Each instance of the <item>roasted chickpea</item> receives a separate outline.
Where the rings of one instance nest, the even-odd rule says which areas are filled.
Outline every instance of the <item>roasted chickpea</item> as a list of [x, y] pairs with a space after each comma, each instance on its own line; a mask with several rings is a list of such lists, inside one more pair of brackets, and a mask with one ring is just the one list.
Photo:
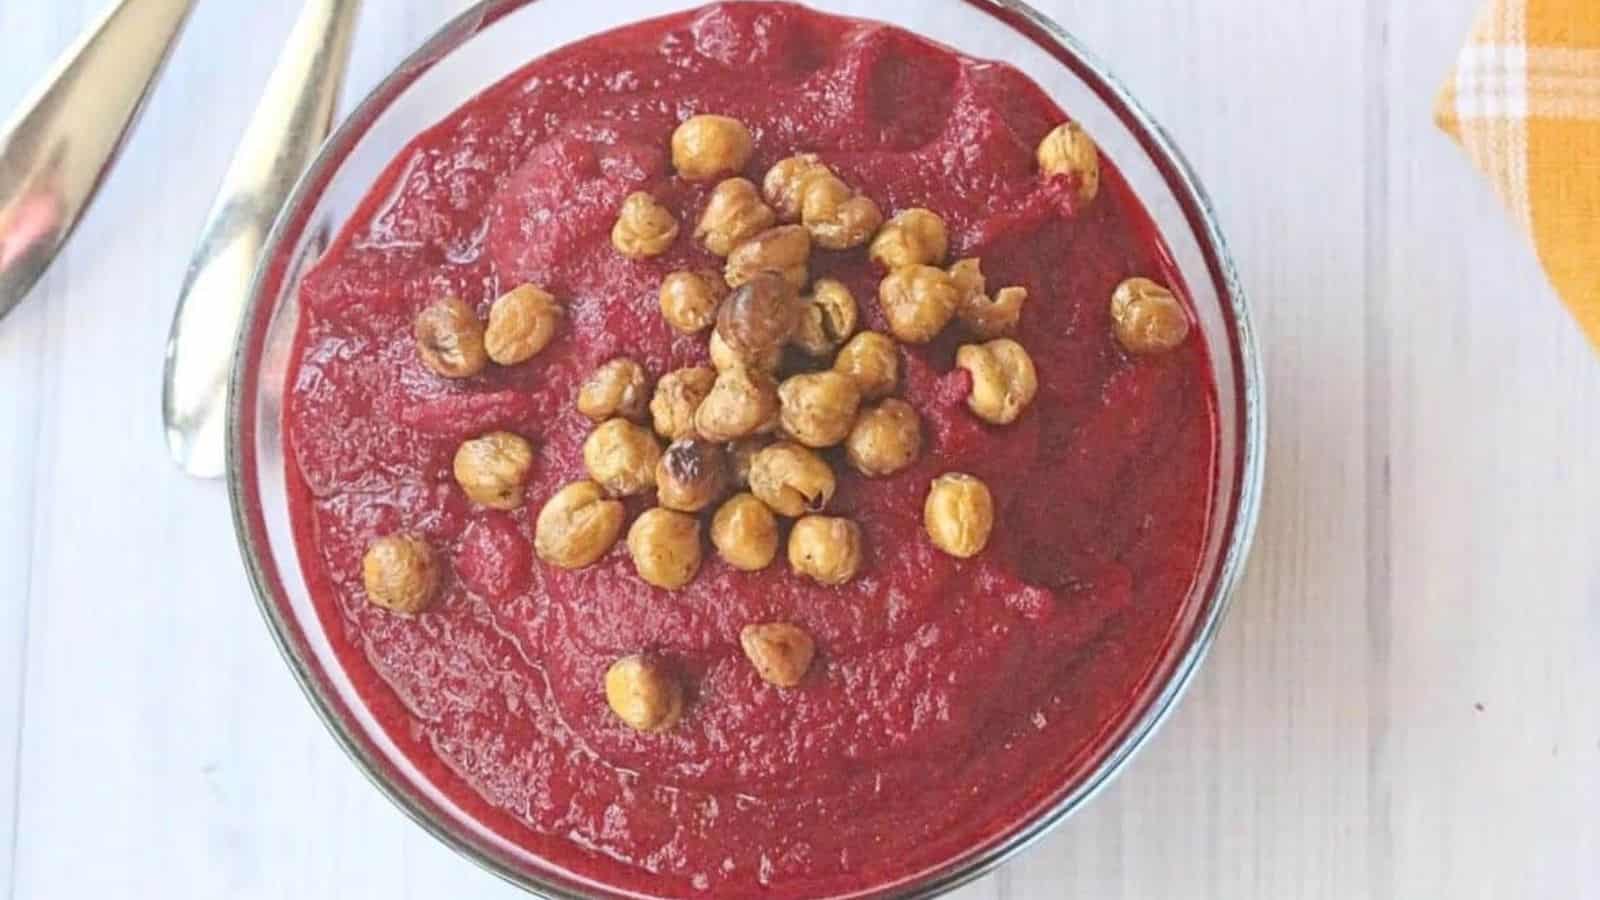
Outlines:
[[663, 280], [659, 292], [659, 302], [663, 318], [675, 330], [684, 334], [693, 334], [710, 326], [715, 320], [719, 305], [728, 292], [720, 273], [714, 272], [677, 271], [670, 274]]
[[759, 355], [757, 359], [749, 361], [740, 358], [729, 346], [714, 329], [708, 342], [709, 357], [712, 367], [719, 373], [742, 365], [770, 374], [776, 373], [782, 361], [782, 348], [775, 348]]
[[684, 703], [684, 692], [682, 686], [661, 661], [649, 656], [635, 655], [619, 659], [609, 667], [604, 679], [604, 689], [608, 705], [617, 718], [629, 727], [640, 732], [660, 732], [670, 728], [680, 719]]
[[982, 344], [964, 345], [957, 350], [956, 365], [971, 373], [972, 385], [968, 400], [969, 408], [982, 419], [991, 423], [1004, 425], [1015, 421], [1036, 396], [1038, 386], [1035, 368], [1026, 350], [1014, 340], [1001, 338]]
[[911, 208], [896, 214], [878, 232], [869, 249], [869, 257], [889, 271], [915, 265], [941, 265], [948, 252], [948, 235], [946, 223], [940, 216], [925, 208]]
[[727, 488], [728, 480], [727, 452], [722, 445], [694, 439], [681, 439], [672, 443], [662, 455], [656, 469], [655, 478], [658, 501], [662, 507], [687, 512], [697, 512], [707, 507], [721, 497]]
[[671, 147], [674, 167], [683, 178], [693, 181], [702, 181], [739, 171], [747, 164], [753, 151], [753, 138], [747, 127], [738, 120], [725, 116], [704, 114], [691, 117], [679, 125], [672, 134]]
[[882, 212], [871, 199], [854, 191], [832, 172], [824, 170], [810, 175], [801, 184], [801, 220], [816, 245], [833, 250], [843, 250], [862, 245], [875, 234], [883, 222]]
[[534, 544], [537, 555], [544, 561], [565, 569], [576, 569], [595, 563], [615, 544], [624, 523], [625, 510], [621, 501], [607, 498], [599, 485], [591, 481], [578, 481], [565, 486], [549, 499], [541, 509], [536, 519]]
[[740, 641], [743, 651], [763, 680], [778, 687], [791, 688], [798, 686], [808, 671], [814, 658], [815, 646], [811, 635], [799, 627], [786, 623], [749, 624], [741, 630]]
[[760, 450], [752, 459], [748, 479], [751, 492], [775, 512], [792, 518], [820, 511], [831, 501], [837, 486], [833, 471], [819, 455], [796, 443], [781, 441]]
[[731, 498], [720, 507], [713, 518], [711, 529], [711, 539], [721, 558], [731, 566], [742, 571], [759, 571], [770, 565], [777, 552], [779, 533], [776, 517], [767, 505], [750, 493], [740, 493]]
[[533, 447], [524, 437], [506, 432], [494, 432], [461, 444], [454, 457], [453, 466], [454, 477], [468, 498], [477, 504], [494, 509], [510, 510], [521, 506], [524, 498], [523, 488], [533, 463]]
[[631, 194], [625, 199], [612, 232], [612, 245], [624, 256], [636, 260], [658, 256], [667, 251], [678, 235], [679, 224], [670, 211], [647, 192], [639, 191]]
[[813, 154], [801, 154], [779, 161], [764, 176], [762, 191], [782, 222], [796, 222], [802, 218], [803, 197], [802, 188], [808, 179], [817, 173], [829, 173], [829, 169]]
[[1019, 286], [1001, 288], [992, 298], [988, 292], [980, 261], [976, 257], [958, 261], [948, 270], [958, 294], [957, 316], [977, 336], [984, 339], [997, 337], [1015, 328], [1020, 318], [1022, 306], [1027, 298], [1027, 290]]
[[1036, 155], [1039, 168], [1047, 177], [1066, 176], [1073, 179], [1078, 200], [1085, 205], [1097, 196], [1099, 188], [1099, 154], [1094, 142], [1077, 123], [1069, 122], [1055, 127], [1039, 144]]
[[788, 546], [788, 557], [791, 567], [797, 572], [827, 586], [840, 586], [856, 576], [862, 561], [862, 544], [860, 528], [855, 522], [842, 518], [810, 515], [798, 520], [791, 531]]
[[544, 349], [550, 342], [563, 314], [563, 309], [549, 293], [531, 284], [523, 284], [495, 300], [491, 306], [484, 342], [488, 357], [499, 365], [515, 365], [526, 361]]
[[659, 379], [649, 407], [656, 433], [669, 441], [694, 436], [696, 412], [713, 388], [717, 375], [716, 371], [704, 366], [695, 366], [676, 370]]
[[794, 333], [801, 312], [796, 290], [774, 273], [761, 273], [732, 292], [721, 306], [717, 316], [716, 334], [736, 357], [747, 364], [756, 365], [765, 358], [779, 353]]
[[846, 285], [834, 279], [820, 279], [813, 285], [813, 293], [803, 301], [792, 342], [813, 357], [822, 357], [832, 354], [855, 332], [858, 318], [858, 309], [854, 298]]
[[648, 407], [650, 396], [648, 378], [643, 368], [636, 361], [620, 356], [607, 362], [593, 372], [580, 387], [576, 405], [581, 414], [597, 423], [613, 417], [622, 417], [635, 420], [644, 417]]
[[414, 336], [420, 358], [429, 369], [446, 378], [464, 378], [479, 374], [488, 364], [489, 359], [485, 348], [484, 327], [470, 306], [457, 297], [448, 297], [429, 306], [420, 313], [414, 323]]
[[863, 331], [852, 338], [840, 349], [834, 361], [833, 370], [851, 377], [857, 384], [864, 399], [877, 399], [892, 393], [897, 386], [899, 375], [899, 355], [895, 344], [889, 337], [877, 332]]
[[1190, 328], [1189, 318], [1182, 305], [1172, 292], [1150, 279], [1135, 277], [1123, 281], [1113, 294], [1111, 312], [1115, 336], [1125, 349], [1132, 353], [1146, 355], [1166, 353], [1180, 346], [1187, 338]]
[[380, 538], [371, 544], [364, 555], [362, 566], [363, 582], [370, 601], [376, 605], [397, 613], [414, 614], [424, 611], [434, 600], [440, 581], [439, 567], [432, 549], [423, 538], [410, 534], [394, 534]]
[[785, 434], [802, 444], [815, 448], [835, 446], [848, 436], [857, 416], [861, 400], [859, 388], [851, 377], [832, 371], [823, 371], [792, 376], [784, 381], [778, 389], [780, 426]]
[[846, 441], [847, 457], [857, 470], [870, 477], [884, 477], [905, 469], [915, 461], [922, 447], [920, 417], [910, 405], [898, 399], [888, 398], [875, 407], [862, 412]]
[[756, 436], [737, 440], [729, 443], [726, 448], [730, 483], [736, 487], [742, 488], [748, 486], [751, 463], [756, 453], [770, 444], [771, 440], [764, 436]]
[[925, 504], [924, 515], [925, 529], [935, 546], [953, 556], [969, 559], [981, 552], [989, 541], [995, 517], [992, 495], [984, 483], [973, 476], [961, 473], [947, 473], [933, 481]]
[[772, 227], [776, 221], [776, 214], [762, 199], [756, 185], [744, 178], [732, 178], [720, 182], [712, 192], [696, 228], [695, 235], [711, 252], [725, 258], [740, 244]]
[[956, 287], [946, 271], [927, 265], [913, 265], [895, 269], [879, 283], [879, 301], [894, 336], [905, 343], [925, 343], [935, 338], [947, 325], [955, 313], [958, 299]]
[[654, 487], [656, 467], [661, 455], [660, 444], [650, 430], [621, 418], [614, 418], [600, 424], [586, 439], [582, 453], [584, 462], [591, 479], [605, 489], [610, 496], [623, 497], [644, 493]]
[[738, 287], [764, 272], [776, 272], [797, 291], [803, 288], [807, 280], [811, 243], [809, 233], [801, 226], [779, 226], [760, 233], [737, 245], [728, 255], [725, 270], [725, 279], [730, 286]]
[[668, 590], [676, 590], [688, 584], [698, 571], [702, 560], [699, 521], [694, 515], [657, 507], [648, 510], [639, 516], [628, 531], [627, 544], [638, 574], [647, 583]]
[[701, 437], [709, 441], [727, 442], [765, 431], [775, 426], [778, 412], [777, 386], [772, 377], [761, 371], [739, 366], [719, 372], [711, 390], [695, 414], [695, 429]]

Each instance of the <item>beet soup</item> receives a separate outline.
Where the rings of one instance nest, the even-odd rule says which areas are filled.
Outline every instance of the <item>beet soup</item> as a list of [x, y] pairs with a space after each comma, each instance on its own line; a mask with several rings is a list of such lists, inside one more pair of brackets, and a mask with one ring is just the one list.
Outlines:
[[510, 841], [605, 889], [657, 896], [812, 897], [882, 886], [941, 864], [1010, 827], [1081, 774], [1163, 655], [1198, 573], [1216, 486], [1217, 392], [1176, 271], [1126, 182], [1038, 86], [1006, 64], [973, 59], [894, 27], [818, 14], [793, 4], [720, 4], [602, 34], [535, 60], [417, 137], [387, 170], [299, 288], [302, 311], [285, 398], [293, 523], [320, 619], [364, 700], [395, 740], [448, 795]]

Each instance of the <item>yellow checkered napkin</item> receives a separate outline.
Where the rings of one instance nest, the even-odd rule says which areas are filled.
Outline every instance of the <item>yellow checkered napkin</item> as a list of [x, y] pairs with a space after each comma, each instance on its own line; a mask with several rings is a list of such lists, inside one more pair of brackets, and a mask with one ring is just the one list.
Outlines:
[[1517, 221], [1532, 235], [1539, 256], [1554, 285], [1591, 341], [1600, 349], [1600, 0], [1490, 0], [1439, 99], [1435, 113], [1438, 124], [1461, 144], [1476, 166], [1492, 179], [1494, 187]]

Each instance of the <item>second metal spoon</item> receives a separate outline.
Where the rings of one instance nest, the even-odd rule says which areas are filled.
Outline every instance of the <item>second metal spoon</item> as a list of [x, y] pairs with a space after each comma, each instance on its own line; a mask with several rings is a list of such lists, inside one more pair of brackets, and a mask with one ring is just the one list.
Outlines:
[[326, 137], [348, 60], [360, 0], [307, 0], [220, 188], [184, 282], [166, 350], [163, 417], [169, 451], [178, 465], [191, 475], [203, 478], [219, 477], [224, 471], [224, 427], [229, 373], [236, 334], [245, 311], [250, 283], [267, 235], [293, 187]]

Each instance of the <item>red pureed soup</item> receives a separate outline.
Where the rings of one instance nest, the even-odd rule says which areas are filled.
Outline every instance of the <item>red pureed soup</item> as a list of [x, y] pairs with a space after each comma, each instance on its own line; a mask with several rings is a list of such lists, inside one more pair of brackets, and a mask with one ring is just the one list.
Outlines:
[[[1152, 224], [1114, 166], [1082, 155], [1085, 139], [1037, 85], [1009, 66], [968, 57], [887, 25], [820, 15], [792, 4], [722, 4], [596, 36], [528, 64], [420, 135], [392, 163], [300, 288], [300, 317], [284, 415], [296, 536], [320, 618], [364, 701], [392, 738], [457, 804], [551, 864], [614, 890], [664, 896], [818, 896], [873, 888], [926, 871], [1014, 826], [1097, 756], [1164, 652], [1196, 577], [1214, 497], [1217, 395], [1191, 313]], [[593, 562], [534, 551], [544, 506], [565, 486], [591, 477], [585, 442], [601, 427], [577, 408], [582, 386], [604, 363], [626, 357], [646, 379], [623, 405], [630, 441], [665, 439], [643, 407], [655, 384], [672, 371], [709, 364], [707, 338], [723, 326], [683, 333], [664, 317], [659, 290], [671, 272], [707, 272], [702, 284], [717, 300], [725, 261], [696, 233], [714, 190], [729, 175], [744, 175], [757, 209], [769, 170], [797, 153], [891, 222], [867, 216], [843, 249], [813, 246], [798, 274], [800, 302], [845, 287], [860, 313], [857, 328], [883, 334], [899, 372], [889, 388], [866, 392], [861, 417], [887, 392], [913, 412], [890, 474], [866, 477], [854, 439], [804, 452], [822, 461], [836, 483], [831, 499], [800, 490], [815, 512], [853, 525], [791, 558], [794, 516], [778, 515], [775, 559], [737, 569], [713, 540], [713, 513], [741, 487], [728, 482], [700, 512], [675, 513], [655, 567], [675, 570], [673, 590], [646, 581], [631, 524], [664, 501], [647, 483], [593, 506], [616, 516]], [[473, 353], [430, 331], [419, 348], [419, 316], [481, 331], [494, 303], [521, 286], [549, 341], [443, 377], [437, 355]], [[987, 281], [929, 341], [900, 336], [924, 310], [886, 315], [881, 283], [910, 260], [938, 295], [958, 260], [978, 259]], [[747, 625], [784, 622], [815, 652], [768, 644], [790, 671], [777, 678], [743, 647]], [[1014, 365], [979, 365], [960, 355], [1003, 331], [1032, 361], [1036, 393], [1019, 386]], [[729, 117], [688, 150], [738, 172], [691, 173], [673, 153], [684, 120], [703, 113]], [[626, 197], [647, 192], [655, 222], [630, 257], [612, 239]], [[634, 660], [674, 692], [652, 719], [625, 715], [651, 703], [653, 681], [607, 694], [617, 660]], [[982, 504], [971, 493], [928, 504], [931, 484], [948, 473], [965, 473], [988, 488], [993, 529], [982, 535]], [[776, 380], [830, 369], [835, 347], [784, 350]], [[967, 303], [1025, 289], [1019, 320], [968, 317]], [[458, 482], [458, 449], [490, 432], [517, 436], [470, 459]], [[923, 207], [944, 223], [946, 253], [911, 219], [895, 217]], [[970, 399], [994, 388], [1015, 421]]]

